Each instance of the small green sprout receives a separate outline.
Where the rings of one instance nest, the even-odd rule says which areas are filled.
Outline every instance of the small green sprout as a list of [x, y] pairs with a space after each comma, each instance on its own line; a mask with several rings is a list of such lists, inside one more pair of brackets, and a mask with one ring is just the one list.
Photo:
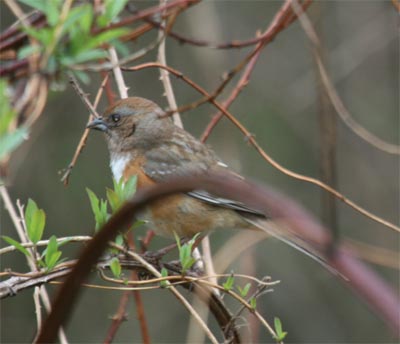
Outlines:
[[287, 332], [284, 332], [282, 329], [282, 324], [279, 318], [277, 317], [275, 317], [274, 320], [274, 324], [276, 335], [275, 339], [278, 343], [279, 342], [283, 341], [287, 334]]

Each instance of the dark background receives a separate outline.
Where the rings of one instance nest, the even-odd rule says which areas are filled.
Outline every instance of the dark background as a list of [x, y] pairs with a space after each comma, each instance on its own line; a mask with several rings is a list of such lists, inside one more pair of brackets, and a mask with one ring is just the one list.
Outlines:
[[[379, 137], [393, 143], [399, 143], [399, 63], [398, 15], [390, 1], [319, 1], [310, 6], [309, 14], [321, 37], [326, 66], [345, 105], [358, 122]], [[45, 111], [32, 129], [30, 139], [13, 154], [7, 183], [13, 200], [33, 198], [47, 213], [46, 236], [92, 235], [94, 223], [85, 186], [105, 198], [105, 187], [112, 185], [106, 146], [100, 134], [91, 134], [88, 143], [73, 172], [69, 186], [65, 188], [61, 182], [59, 172], [68, 165], [87, 120], [87, 111], [77, 96], [67, 84], [64, 90], [51, 92]], [[255, 136], [260, 145], [283, 166], [306, 175], [319, 178], [318, 79], [309, 41], [297, 21], [277, 36], [263, 51], [248, 86], [231, 107], [231, 111]], [[244, 272], [253, 271], [259, 277], [267, 275], [282, 282], [257, 302], [260, 311], [270, 322], [277, 315], [289, 333], [286, 342], [301, 343], [378, 343], [395, 342], [382, 321], [340, 281], [312, 260], [274, 240], [265, 240], [241, 256], [227, 271]], [[399, 158], [378, 150], [359, 138], [337, 118], [338, 190], [370, 211], [394, 223], [399, 223]], [[219, 42], [251, 38], [257, 30], [266, 28], [282, 3], [274, 1], [208, 1], [195, 6], [180, 16], [174, 29], [188, 36]], [[223, 118], [208, 142], [228, 164], [243, 175], [271, 186], [295, 199], [317, 216], [321, 216], [321, 191], [315, 186], [289, 178], [270, 166], [245, 141], [241, 133]], [[220, 76], [241, 60], [249, 50], [215, 50], [182, 45], [169, 38], [167, 44], [167, 62], [208, 90], [213, 90], [220, 82]], [[103, 340], [121, 295], [117, 292], [86, 289], [67, 329], [67, 336], [71, 342], [99, 342]], [[143, 293], [146, 313], [153, 342], [184, 342], [189, 317], [185, 309], [168, 292], [157, 290]], [[36, 324], [31, 290], [1, 302], [1, 342], [30, 342], [33, 336]], [[396, 251], [399, 247], [398, 235], [338, 202], [338, 225], [342, 235]], [[166, 107], [157, 69], [125, 74], [125, 79], [130, 86], [129, 94], [149, 98]], [[196, 136], [201, 134], [215, 110], [209, 104], [183, 115], [185, 128]], [[115, 342], [141, 342], [133, 302], [129, 310], [129, 321], [123, 324]], [[179, 105], [194, 101], [199, 96], [181, 81], [171, 78]], [[17, 271], [26, 271], [25, 261], [20, 253], [1, 256], [1, 270], [11, 267]], [[398, 291], [399, 271], [371, 264], [372, 268]], [[1, 235], [17, 236], [2, 205], [0, 216]], [[210, 236], [214, 253], [233, 235], [227, 230]], [[2, 30], [14, 20], [4, 3], [0, 3]], [[153, 39], [155, 35], [151, 34], [128, 47], [133, 52]], [[99, 85], [99, 78], [94, 74], [86, 91], [94, 93]], [[156, 238], [151, 245], [154, 249], [170, 243], [168, 239]], [[65, 250], [67, 257], [73, 257], [79, 245], [72, 244]], [[260, 333], [260, 341], [273, 341], [268, 334]], [[140, 62], [155, 61], [155, 52]]]

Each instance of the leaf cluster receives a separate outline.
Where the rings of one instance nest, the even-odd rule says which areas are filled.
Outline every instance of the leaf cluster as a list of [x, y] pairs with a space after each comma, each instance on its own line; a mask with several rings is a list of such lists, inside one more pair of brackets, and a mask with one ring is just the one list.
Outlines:
[[179, 252], [179, 258], [182, 268], [182, 274], [185, 274], [193, 265], [196, 261], [196, 259], [192, 257], [193, 245], [195, 244], [196, 240], [200, 234], [198, 233], [190, 240], [187, 243], [181, 244], [180, 239], [176, 233], [174, 233], [178, 248]]
[[[105, 28], [117, 17], [126, 5], [127, 0], [112, 1], [112, 0], [105, 1], [104, 11], [101, 15], [97, 15], [94, 11], [93, 5], [86, 3], [81, 3], [71, 8], [66, 15], [66, 17], [62, 17], [64, 1], [60, 0], [43, 1], [33, 0], [20, 0], [25, 4], [44, 13], [47, 20], [47, 26], [38, 29], [24, 25], [23, 30], [37, 42], [32, 45], [26, 46], [20, 49], [18, 55], [19, 59], [25, 58], [33, 54], [47, 55], [47, 61], [46, 65], [42, 67], [44, 72], [53, 75], [59, 72], [79, 64], [106, 58], [108, 53], [104, 48], [104, 44], [113, 44], [117, 49], [122, 47], [117, 41], [118, 38], [127, 33], [127, 29], [123, 28], [109, 29]], [[88, 75], [81, 71], [72, 71], [76, 76], [85, 83], [89, 81]], [[94, 33], [93, 28], [105, 29]], [[126, 53], [126, 47], [123, 52]]]
[[[106, 195], [107, 199], [100, 199], [93, 191], [88, 188], [86, 188], [95, 220], [95, 231], [99, 230], [107, 221], [113, 213], [114, 213], [130, 198], [135, 194], [136, 190], [137, 180], [137, 176], [132, 176], [128, 181], [124, 182], [122, 179], [118, 181], [113, 179], [113, 189], [106, 188]], [[115, 278], [119, 278], [121, 274], [121, 267], [117, 257], [116, 257], [111, 260], [110, 267]], [[115, 240], [116, 244], [123, 245], [124, 241], [124, 236], [120, 233]], [[143, 224], [141, 221], [137, 221], [127, 230], [131, 230]], [[111, 208], [111, 212], [109, 212], [109, 207]]]
[[37, 255], [37, 247], [36, 245], [43, 237], [46, 220], [46, 215], [43, 209], [40, 209], [32, 199], [29, 199], [24, 214], [24, 221], [28, 238], [33, 245], [32, 253], [19, 242], [7, 236], [2, 237], [7, 243], [13, 246], [24, 255], [29, 258], [34, 260], [40, 267], [45, 268], [46, 271], [51, 271], [57, 264], [61, 263], [64, 259], [61, 259], [62, 252], [58, 248], [67, 242], [66, 241], [59, 243], [54, 235], [50, 238], [48, 244], [40, 255]]
[[6, 80], [0, 79], [0, 161], [9, 154], [21, 144], [28, 136], [28, 130], [25, 126], [21, 126], [15, 130], [13, 124], [16, 120], [17, 114], [12, 107], [9, 100], [7, 84]]

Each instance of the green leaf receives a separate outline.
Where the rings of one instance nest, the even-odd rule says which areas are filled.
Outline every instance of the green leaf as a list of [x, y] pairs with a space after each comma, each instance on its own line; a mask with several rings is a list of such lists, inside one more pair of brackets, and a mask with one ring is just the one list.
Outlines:
[[117, 257], [115, 257], [111, 259], [110, 264], [110, 268], [115, 278], [119, 278], [121, 274], [121, 266], [119, 261]]
[[248, 283], [242, 288], [239, 286], [237, 287], [242, 297], [245, 297], [248, 293], [251, 286], [251, 285], [252, 284]]
[[19, 2], [23, 2], [22, 3], [40, 11], [41, 12], [46, 13], [46, 10], [47, 2], [39, 0], [19, 0]]
[[29, 199], [25, 212], [25, 221], [27, 229], [27, 233], [30, 240], [35, 244], [41, 239], [43, 234], [45, 223], [45, 212], [37, 207], [36, 203], [31, 199]]
[[10, 237], [6, 236], [2, 236], [2, 239], [8, 243], [10, 245], [14, 246], [15, 248], [26, 256], [30, 257], [31, 256], [28, 250], [24, 247], [18, 242]]
[[[76, 26], [80, 25], [81, 33], [83, 34], [87, 33], [86, 28], [88, 24], [88, 18], [85, 19], [85, 16], [89, 16], [87, 15], [93, 16], [92, 7], [88, 4], [83, 4], [85, 5], [75, 7], [70, 10], [66, 19], [63, 26], [63, 32], [68, 32], [70, 33], [71, 28], [76, 28]], [[86, 13], [90, 11], [90, 14]], [[91, 21], [90, 24], [91, 26]]]
[[125, 6], [128, 0], [106, 0], [105, 3], [105, 10], [103, 14], [97, 18], [97, 23], [100, 27], [104, 27], [110, 24], [115, 17], [118, 16]]
[[105, 1], [106, 7], [106, 11], [108, 19], [111, 21], [116, 17], [117, 17], [127, 4], [128, 0], [107, 0]]
[[50, 0], [48, 1], [46, 1], [45, 12], [48, 24], [53, 27], [59, 22], [60, 10], [58, 1]]
[[233, 288], [234, 282], [234, 277], [232, 273], [223, 284], [224, 289], [227, 291], [231, 290]]
[[114, 178], [113, 181], [113, 187], [115, 192], [120, 199], [122, 199], [123, 195], [123, 187], [124, 181], [123, 183], [123, 178], [122, 178], [118, 181], [117, 182]]
[[276, 335], [275, 339], [279, 342], [283, 340], [286, 337], [287, 333], [282, 330], [282, 325], [280, 320], [278, 317], [274, 317], [274, 324]]
[[30, 36], [34, 38], [44, 45], [44, 46], [48, 45], [52, 42], [54, 34], [54, 29], [52, 28], [48, 28], [34, 29], [30, 27], [24, 27], [23, 26], [22, 31], [24, 31]]
[[192, 256], [192, 248], [197, 238], [200, 234], [199, 233], [194, 236], [191, 240], [183, 245], [180, 244], [180, 240], [176, 232], [174, 232], [175, 240], [176, 240], [179, 252], [179, 256], [180, 262], [182, 266], [182, 274], [186, 273], [187, 270], [191, 268], [196, 261]]
[[82, 17], [81, 17], [79, 22], [81, 29], [83, 33], [87, 34], [89, 33], [92, 26], [94, 13], [93, 12], [93, 8], [90, 4], [86, 4], [78, 7], [80, 7], [80, 12], [82, 13]]
[[49, 240], [46, 250], [46, 255], [45, 261], [47, 258], [47, 256], [51, 256], [53, 254], [58, 251], [58, 244], [57, 239], [53, 234]]
[[124, 243], [124, 236], [121, 234], [120, 234], [116, 236], [115, 241], [116, 244], [122, 246]]
[[30, 224], [32, 221], [34, 214], [37, 210], [38, 208], [36, 204], [33, 200], [29, 199], [27, 205], [25, 209], [25, 214], [24, 214], [26, 226], [30, 225]]
[[8, 82], [4, 79], [0, 79], [0, 133], [0, 137], [9, 130], [9, 128], [12, 122], [16, 117], [16, 113], [12, 107], [10, 103], [9, 96], [10, 96], [8, 88]]
[[92, 210], [93, 213], [95, 218], [96, 225], [95, 229], [97, 230], [106, 222], [108, 218], [107, 207], [107, 201], [102, 200], [100, 201], [93, 191], [92, 191], [88, 188], [86, 188], [89, 197]]
[[75, 76], [77, 77], [79, 81], [80, 81], [86, 85], [89, 84], [90, 80], [90, 78], [88, 74], [86, 72], [82, 71], [81, 71], [76, 70], [72, 71], [74, 75]]
[[82, 51], [77, 54], [78, 55], [72, 56], [64, 56], [60, 58], [60, 60], [61, 64], [65, 66], [69, 66], [77, 64], [84, 63], [89, 61], [93, 61], [107, 57], [108, 55], [106, 51], [99, 49], [91, 49], [93, 50]]
[[46, 15], [47, 21], [50, 26], [55, 26], [58, 22], [60, 10], [60, 1], [56, 0], [21, 0], [19, 1], [42, 12]]
[[56, 265], [58, 263], [61, 256], [62, 252], [58, 250], [59, 245], [57, 241], [57, 238], [53, 235], [49, 240], [49, 242], [46, 249], [44, 253], [45, 257], [44, 262], [45, 260], [45, 265], [48, 271], [52, 270]]
[[177, 233], [174, 231], [174, 237], [177, 244], [178, 249], [180, 252], [181, 246], [180, 239]]
[[257, 309], [256, 308], [257, 303], [256, 302], [256, 298], [254, 297], [253, 296], [250, 300], [250, 305], [253, 310]]
[[9, 154], [19, 146], [23, 141], [27, 139], [28, 135], [28, 129], [24, 127], [21, 127], [10, 133], [6, 133], [0, 136], [0, 161], [5, 155]]
[[103, 32], [91, 38], [86, 44], [85, 49], [91, 49], [96, 48], [101, 45], [119, 37], [129, 32], [129, 30], [124, 28], [118, 28], [116, 29], [115, 29]]
[[36, 45], [27, 45], [29, 46], [25, 46], [18, 50], [18, 59], [23, 59], [35, 53], [40, 52], [42, 48], [40, 46]]
[[108, 188], [106, 190], [107, 198], [113, 212], [115, 212], [119, 209], [122, 204], [121, 200], [117, 193], [115, 191]]
[[48, 258], [45, 263], [46, 263], [47, 272], [53, 269], [57, 264], [58, 261], [61, 256], [62, 252], [61, 251], [57, 251], [50, 256]]
[[[168, 276], [168, 271], [164, 266], [161, 270], [161, 276], [165, 278], [166, 277]], [[161, 288], [165, 288], [168, 287], [168, 282], [165, 280], [161, 281], [160, 280], [160, 284]]]
[[137, 176], [135, 175], [128, 179], [128, 181], [124, 184], [123, 189], [123, 201], [125, 201], [132, 197], [135, 194], [137, 185]]

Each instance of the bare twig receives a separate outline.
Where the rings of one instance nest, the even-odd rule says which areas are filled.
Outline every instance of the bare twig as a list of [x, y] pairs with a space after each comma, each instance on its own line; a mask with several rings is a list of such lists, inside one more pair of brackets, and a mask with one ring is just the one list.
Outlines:
[[[280, 32], [288, 25], [287, 19], [289, 14], [291, 13], [290, 0], [287, 0], [276, 14], [271, 23], [264, 33], [259, 36], [257, 45], [249, 57], [245, 59], [246, 63], [246, 67], [240, 79], [228, 98], [222, 105], [226, 110], [237, 97], [244, 87], [248, 84], [250, 76], [261, 53], [263, 48]], [[217, 124], [223, 116], [223, 112], [219, 111], [213, 117], [209, 124], [208, 124], [201, 137], [201, 141], [205, 142]]]
[[130, 293], [130, 291], [124, 291], [120, 299], [118, 308], [115, 314], [112, 318], [112, 323], [106, 337], [104, 341], [105, 344], [108, 344], [112, 342], [116, 333], [123, 321], [126, 321], [127, 319], [126, 309], [128, 305]]
[[[61, 179], [65, 186], [67, 186], [69, 182], [69, 178], [79, 156], [82, 152], [85, 146], [89, 133], [89, 129], [85, 128], [85, 129], [76, 148], [75, 152], [71, 161], [65, 171]], [[95, 110], [97, 107], [103, 93], [106, 84], [108, 80], [109, 74], [107, 73], [104, 78], [98, 91], [96, 95], [94, 103], [92, 107]], [[94, 118], [92, 114], [89, 114], [87, 123], [91, 122]], [[85, 95], [85, 101], [91, 104]], [[75, 84], [76, 80], [71, 83], [76, 86]], [[74, 87], [76, 91], [79, 89]], [[80, 89], [79, 85], [78, 86]]]
[[128, 88], [125, 83], [121, 70], [119, 67], [118, 57], [114, 47], [113, 49], [113, 47], [109, 49], [110, 59], [114, 67], [113, 66], [113, 71], [114, 75], [121, 99], [123, 99], [128, 97]]
[[[259, 44], [259, 43], [265, 39], [264, 35], [256, 37], [241, 41], [237, 40], [221, 43], [217, 43], [205, 40], [195, 39], [186, 37], [178, 33], [171, 31], [167, 31], [167, 35], [175, 39], [181, 43], [185, 43], [201, 47], [207, 47], [215, 49], [236, 49], [243, 48]], [[147, 17], [143, 19], [143, 20], [162, 30], [166, 31], [165, 25]], [[295, 15], [290, 16], [290, 13], [286, 13], [285, 18], [285, 24], [286, 26], [292, 23], [296, 19]], [[304, 11], [312, 2], [308, 0], [303, 3], [302, 7]]]
[[[168, 71], [164, 69], [160, 69], [160, 78], [162, 82], [164, 89], [166, 98], [167, 98], [170, 109], [177, 109], [177, 104]], [[160, 40], [160, 43], [158, 51], [158, 59], [159, 63], [163, 65], [167, 65], [165, 52], [166, 46], [165, 36], [164, 31], [160, 30], [158, 36]], [[173, 111], [172, 116], [174, 123], [179, 127], [183, 128], [183, 124], [179, 114], [177, 111]], [[172, 22], [168, 26], [167, 33], [172, 26]], [[168, 3], [164, 0], [161, 0], [160, 6], [163, 3]], [[162, 22], [165, 24], [165, 20]], [[173, 20], [177, 17], [175, 16]]]
[[[222, 105], [227, 110], [232, 103], [237, 97], [244, 87], [248, 84], [250, 76], [261, 53], [262, 49], [261, 50], [261, 43], [256, 49], [257, 51], [248, 63], [240, 79], [228, 98]], [[204, 131], [201, 137], [201, 141], [205, 142], [211, 133], [222, 117], [225, 115], [220, 111], [213, 115], [211, 120]]]
[[96, 118], [100, 117], [95, 108], [90, 101], [89, 102], [88, 95], [84, 93], [77, 80], [72, 74], [69, 74], [71, 86], [72, 86], [87, 108], [89, 110], [90, 114]]

